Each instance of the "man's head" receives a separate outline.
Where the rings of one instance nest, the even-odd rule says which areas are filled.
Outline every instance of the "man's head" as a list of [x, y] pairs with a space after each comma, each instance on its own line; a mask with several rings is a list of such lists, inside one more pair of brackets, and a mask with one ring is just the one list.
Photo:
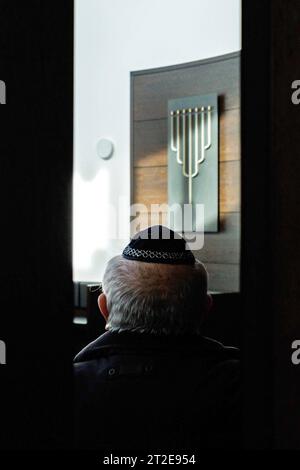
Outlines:
[[[207, 293], [207, 273], [204, 265], [195, 259], [182, 238], [165, 228], [159, 227], [159, 237], [155, 238], [156, 231], [150, 241], [145, 240], [145, 231], [138, 234], [125, 249], [122, 256], [116, 256], [110, 260], [105, 271], [102, 285], [103, 291], [98, 300], [100, 310], [107, 322], [106, 328], [111, 331], [133, 331], [143, 333], [175, 335], [199, 332], [200, 328], [211, 305], [211, 298]], [[166, 238], [161, 240], [162, 232]], [[168, 232], [172, 238], [167, 239]]]

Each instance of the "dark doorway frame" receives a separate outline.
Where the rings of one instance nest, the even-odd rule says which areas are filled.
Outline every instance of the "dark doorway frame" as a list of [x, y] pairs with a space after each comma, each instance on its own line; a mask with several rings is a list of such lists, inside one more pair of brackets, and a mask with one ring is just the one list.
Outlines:
[[71, 339], [73, 308], [72, 263], [72, 224], [73, 134], [73, 46], [74, 24], [73, 0], [60, 0], [20, 2], [0, 0], [0, 74], [6, 84], [7, 104], [1, 107], [0, 124], [1, 129], [0, 150], [2, 219], [1, 292], [0, 337], [7, 345], [7, 364], [0, 367], [1, 417], [0, 436], [0, 448], [16, 450], [52, 450], [69, 448], [71, 442], [72, 404], [72, 368]]
[[296, 0], [243, 1], [242, 28], [242, 188], [242, 224], [241, 289], [243, 308], [244, 342], [244, 381], [245, 387], [244, 436], [246, 448], [300, 449], [300, 430], [299, 372], [291, 361], [291, 344], [300, 332], [300, 293], [298, 288], [300, 276], [300, 252], [298, 240], [299, 222], [299, 174], [300, 168], [298, 154], [300, 146], [299, 119], [299, 108], [291, 103], [291, 82], [300, 77], [299, 48], [300, 6]]

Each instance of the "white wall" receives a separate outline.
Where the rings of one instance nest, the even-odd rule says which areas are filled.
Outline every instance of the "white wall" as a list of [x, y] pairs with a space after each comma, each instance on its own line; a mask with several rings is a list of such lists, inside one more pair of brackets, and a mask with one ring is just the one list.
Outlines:
[[[240, 27], [240, 0], [75, 0], [75, 104], [74, 141], [74, 209], [73, 253], [74, 280], [100, 281], [106, 261], [112, 256], [119, 253], [129, 236], [128, 212], [130, 189], [129, 185], [130, 165], [130, 71], [159, 67], [193, 61], [237, 51], [241, 48]], [[122, 226], [124, 234], [123, 240], [115, 240], [112, 215], [109, 205], [117, 207], [119, 197], [123, 198], [124, 205]], [[102, 161], [96, 156], [96, 142], [103, 137], [111, 139], [115, 145], [115, 153], [110, 160]]]

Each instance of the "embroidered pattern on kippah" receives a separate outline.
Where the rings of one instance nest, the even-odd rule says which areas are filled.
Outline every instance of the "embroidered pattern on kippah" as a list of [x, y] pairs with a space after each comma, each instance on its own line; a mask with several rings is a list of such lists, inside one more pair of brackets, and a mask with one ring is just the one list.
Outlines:
[[145, 259], [147, 258], [154, 259], [162, 259], [179, 260], [194, 259], [194, 257], [192, 253], [188, 251], [184, 252], [165, 252], [146, 250], [135, 249], [128, 246], [124, 249], [123, 254], [129, 256], [141, 258], [141, 257]]

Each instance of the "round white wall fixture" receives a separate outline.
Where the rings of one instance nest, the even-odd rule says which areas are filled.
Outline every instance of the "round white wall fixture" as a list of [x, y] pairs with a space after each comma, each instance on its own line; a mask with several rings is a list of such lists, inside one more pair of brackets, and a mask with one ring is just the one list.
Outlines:
[[97, 145], [97, 153], [99, 157], [106, 160], [107, 159], [111, 158], [112, 154], [113, 154], [114, 148], [113, 144], [110, 140], [106, 139], [100, 139]]

